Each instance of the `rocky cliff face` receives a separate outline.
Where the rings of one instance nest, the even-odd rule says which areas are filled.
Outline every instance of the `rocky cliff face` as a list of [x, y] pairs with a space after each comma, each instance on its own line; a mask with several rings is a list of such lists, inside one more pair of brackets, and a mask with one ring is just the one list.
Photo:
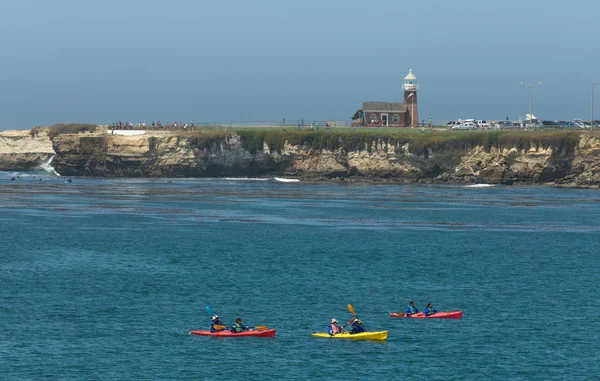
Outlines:
[[5, 131], [0, 133], [0, 170], [7, 171], [13, 170], [16, 171], [25, 171], [34, 169], [50, 159], [55, 153], [52, 146], [52, 142], [48, 136], [47, 132], [46, 129], [33, 138], [28, 131]]
[[367, 181], [472, 183], [535, 184], [545, 183], [595, 187], [600, 185], [600, 140], [597, 135], [582, 132], [574, 150], [539, 145], [506, 147], [477, 145], [466, 148], [442, 149], [430, 148], [411, 150], [410, 143], [391, 144], [377, 139], [360, 148], [315, 149], [307, 145], [285, 143], [278, 149], [270, 149], [266, 141], [251, 150], [237, 134], [186, 134], [152, 133], [136, 136], [121, 136], [101, 132], [95, 133], [57, 135], [51, 139], [41, 133], [37, 138], [0, 136], [0, 169], [26, 169], [35, 167], [55, 154], [52, 165], [59, 174], [70, 176], [143, 177], [289, 176], [317, 180], [329, 179]]

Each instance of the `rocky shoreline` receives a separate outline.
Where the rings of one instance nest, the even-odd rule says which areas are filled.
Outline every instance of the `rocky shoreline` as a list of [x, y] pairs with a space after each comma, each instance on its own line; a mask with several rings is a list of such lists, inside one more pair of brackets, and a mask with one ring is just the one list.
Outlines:
[[281, 176], [314, 181], [389, 183], [449, 183], [470, 184], [474, 183], [515, 185], [528, 184], [596, 188], [600, 187], [600, 135], [588, 132], [550, 133], [539, 132], [533, 135], [523, 132], [505, 136], [501, 133], [473, 132], [468, 135], [411, 135], [407, 137], [370, 134], [269, 132], [197, 132], [191, 133], [154, 131], [134, 136], [117, 135], [101, 128], [81, 133], [50, 133], [50, 128], [41, 128], [34, 134], [29, 131], [7, 131], [0, 133], [0, 170], [32, 170], [51, 160], [52, 167], [60, 174], [66, 176], [119, 177], [259, 177]]

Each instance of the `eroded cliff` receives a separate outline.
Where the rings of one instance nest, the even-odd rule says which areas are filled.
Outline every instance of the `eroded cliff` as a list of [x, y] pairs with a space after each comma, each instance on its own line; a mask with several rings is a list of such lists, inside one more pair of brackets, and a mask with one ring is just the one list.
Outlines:
[[400, 135], [369, 133], [288, 132], [204, 132], [182, 133], [150, 132], [136, 136], [123, 136], [100, 131], [75, 134], [41, 135], [34, 138], [27, 136], [12, 137], [0, 136], [0, 161], [5, 169], [30, 169], [55, 154], [52, 165], [59, 174], [71, 176], [139, 177], [291, 176], [305, 179], [318, 180], [329, 179], [367, 181], [472, 183], [535, 184], [545, 183], [595, 187], [600, 185], [600, 140], [598, 134], [567, 132], [476, 132], [467, 134], [437, 133], [421, 134], [411, 133]]
[[47, 128], [32, 137], [29, 131], [8, 131], [0, 132], [0, 170], [7, 171], [13, 170], [16, 171], [25, 171], [34, 169], [50, 159], [55, 153], [52, 146], [52, 142], [48, 136]]

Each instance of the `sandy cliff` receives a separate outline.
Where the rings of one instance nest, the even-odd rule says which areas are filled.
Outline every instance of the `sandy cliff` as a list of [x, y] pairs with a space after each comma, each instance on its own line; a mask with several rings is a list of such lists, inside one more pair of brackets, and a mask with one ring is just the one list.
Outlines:
[[[52, 164], [59, 174], [71, 176], [138, 177], [207, 177], [230, 176], [289, 176], [318, 180], [326, 179], [406, 182], [449, 183], [468, 183], [539, 184], [544, 183], [583, 186], [600, 186], [600, 140], [597, 135], [587, 133], [552, 136], [552, 141], [545, 138], [533, 143], [531, 139], [526, 143], [519, 137], [514, 144], [507, 140], [500, 145], [498, 135], [483, 138], [483, 142], [493, 138], [495, 143], [464, 143], [444, 137], [445, 144], [424, 143], [414, 138], [404, 140], [375, 137], [349, 145], [345, 136], [323, 133], [301, 136], [277, 135], [284, 142], [278, 145], [257, 134], [213, 133], [190, 133], [186, 134], [150, 133], [138, 136], [119, 136], [100, 131], [96, 133], [62, 134], [49, 138], [46, 132], [32, 139], [27, 132], [0, 134], [0, 169], [31, 169], [55, 154]], [[572, 143], [566, 144], [555, 142], [558, 138]], [[321, 145], [318, 139], [329, 139]]]
[[48, 136], [46, 130], [40, 132], [36, 137], [31, 137], [29, 131], [8, 131], [0, 132], [0, 170], [30, 170], [36, 168], [44, 162], [48, 161], [55, 153], [52, 146], [52, 142]]

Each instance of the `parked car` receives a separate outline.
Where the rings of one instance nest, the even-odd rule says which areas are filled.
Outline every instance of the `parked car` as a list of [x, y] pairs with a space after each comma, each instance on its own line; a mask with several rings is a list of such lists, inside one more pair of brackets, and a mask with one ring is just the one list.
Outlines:
[[512, 129], [518, 127], [515, 122], [509, 121], [498, 121], [497, 124], [498, 128], [503, 129]]
[[551, 121], [543, 120], [541, 123], [543, 128], [560, 128], [560, 127], [559, 123], [555, 121]]
[[479, 128], [489, 128], [491, 127], [490, 123], [489, 123], [485, 120], [478, 120], [477, 119], [476, 124]]
[[463, 122], [463, 123], [456, 125], [451, 128], [454, 130], [472, 130], [477, 128], [477, 126], [472, 122]]

